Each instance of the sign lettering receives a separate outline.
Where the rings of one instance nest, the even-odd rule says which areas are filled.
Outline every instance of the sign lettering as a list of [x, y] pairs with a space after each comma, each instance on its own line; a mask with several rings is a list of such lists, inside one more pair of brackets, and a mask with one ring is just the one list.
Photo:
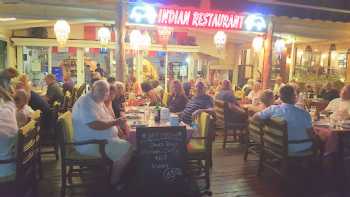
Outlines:
[[232, 30], [258, 32], [265, 32], [267, 28], [266, 16], [258, 14], [251, 14], [206, 10], [193, 9], [189, 8], [167, 7], [157, 7], [153, 5], [144, 3], [129, 3], [128, 11], [129, 11], [128, 23], [138, 25], [152, 25], [177, 27], [204, 28], [228, 31]]

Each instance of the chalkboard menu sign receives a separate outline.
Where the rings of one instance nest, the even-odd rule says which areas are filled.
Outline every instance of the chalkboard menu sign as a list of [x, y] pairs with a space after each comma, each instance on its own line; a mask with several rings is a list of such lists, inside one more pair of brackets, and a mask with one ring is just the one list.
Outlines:
[[138, 190], [141, 191], [144, 196], [153, 196], [151, 197], [160, 196], [185, 196], [187, 186], [186, 182], [185, 167], [187, 151], [186, 146], [186, 127], [158, 127], [156, 128], [137, 128], [136, 134], [137, 144], [137, 166]]

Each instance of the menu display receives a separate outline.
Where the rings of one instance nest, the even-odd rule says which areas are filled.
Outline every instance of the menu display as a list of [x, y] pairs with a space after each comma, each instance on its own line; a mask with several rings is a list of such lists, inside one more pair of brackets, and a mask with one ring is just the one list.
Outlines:
[[138, 180], [140, 181], [139, 188], [146, 196], [172, 196], [175, 194], [185, 193], [186, 183], [185, 169], [186, 155], [186, 127], [159, 127], [155, 128], [149, 127], [147, 128], [137, 128], [136, 134], [137, 146], [137, 170]]

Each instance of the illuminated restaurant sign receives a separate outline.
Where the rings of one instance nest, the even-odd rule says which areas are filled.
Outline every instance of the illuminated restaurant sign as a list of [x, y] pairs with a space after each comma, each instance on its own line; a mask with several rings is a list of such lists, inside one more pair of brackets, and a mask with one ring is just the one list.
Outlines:
[[129, 3], [128, 10], [128, 24], [145, 25], [150, 25], [169, 26], [173, 27], [177, 26], [179, 27], [202, 28], [231, 31], [232, 30], [260, 32], [265, 32], [267, 28], [266, 18], [262, 15], [258, 14], [246, 14], [231, 12], [227, 12], [207, 10], [202, 10], [189, 8], [169, 7], [162, 7], [164, 6], [156, 7], [155, 5], [143, 3]]

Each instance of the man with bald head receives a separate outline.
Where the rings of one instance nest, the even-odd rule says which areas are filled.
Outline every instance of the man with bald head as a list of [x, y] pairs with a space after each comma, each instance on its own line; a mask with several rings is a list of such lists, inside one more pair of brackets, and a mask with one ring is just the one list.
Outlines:
[[[77, 100], [73, 107], [73, 113], [74, 141], [82, 141], [94, 139], [103, 140], [108, 140], [108, 144], [106, 146], [106, 152], [108, 157], [114, 161], [111, 184], [116, 184], [119, 180], [122, 171], [130, 159], [132, 154], [132, 147], [128, 142], [119, 138], [117, 126], [120, 122], [120, 120], [116, 120], [106, 109], [104, 106], [104, 101], [108, 99], [110, 86], [106, 80], [99, 80], [94, 83], [91, 91]], [[75, 146], [76, 150], [83, 155], [96, 156], [100, 155], [99, 150], [97, 145], [86, 145], [82, 146]]]

